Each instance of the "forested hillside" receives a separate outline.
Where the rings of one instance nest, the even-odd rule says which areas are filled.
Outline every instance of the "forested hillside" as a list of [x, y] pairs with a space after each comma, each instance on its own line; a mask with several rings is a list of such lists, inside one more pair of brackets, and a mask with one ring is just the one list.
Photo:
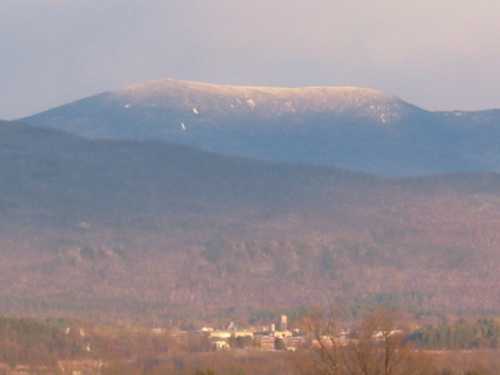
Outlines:
[[498, 253], [500, 221], [500, 177], [495, 174], [469, 174], [390, 180], [328, 168], [272, 164], [214, 155], [179, 146], [142, 142], [91, 141], [53, 131], [34, 129], [17, 124], [4, 124], [1, 128], [0, 163], [3, 172], [0, 187], [0, 309], [5, 312], [39, 315], [100, 316], [155, 320], [226, 317], [252, 318], [273, 311], [295, 311], [305, 306], [334, 302], [354, 315], [367, 306], [378, 304], [401, 306], [422, 314], [446, 311], [452, 313], [497, 312], [500, 308], [498, 291], [500, 260]]

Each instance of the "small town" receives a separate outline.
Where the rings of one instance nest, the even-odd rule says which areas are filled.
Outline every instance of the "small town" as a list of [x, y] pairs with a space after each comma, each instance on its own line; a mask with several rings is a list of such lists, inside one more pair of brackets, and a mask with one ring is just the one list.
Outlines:
[[216, 329], [206, 326], [201, 328], [200, 332], [208, 337], [212, 345], [213, 349], [219, 351], [235, 349], [242, 349], [252, 347], [267, 351], [284, 350], [294, 351], [306, 344], [306, 339], [301, 329], [289, 327], [287, 315], [281, 315], [276, 323], [260, 326], [254, 326], [246, 328], [239, 327], [231, 321], [225, 329]]
[[[333, 336], [327, 336], [315, 337], [310, 333], [306, 333], [302, 328], [290, 326], [288, 315], [280, 315], [275, 322], [265, 325], [256, 325], [244, 327], [239, 326], [233, 322], [229, 322], [225, 328], [216, 328], [209, 326], [204, 326], [198, 330], [190, 333], [200, 335], [209, 340], [211, 351], [223, 351], [247, 349], [252, 349], [264, 351], [289, 351], [293, 352], [301, 348], [307, 348], [319, 346], [321, 340], [321, 345], [331, 345], [335, 344], [341, 346], [345, 345], [350, 342], [351, 331], [345, 329], [341, 329]], [[155, 328], [152, 333], [159, 334], [163, 334], [166, 330], [159, 328]]]

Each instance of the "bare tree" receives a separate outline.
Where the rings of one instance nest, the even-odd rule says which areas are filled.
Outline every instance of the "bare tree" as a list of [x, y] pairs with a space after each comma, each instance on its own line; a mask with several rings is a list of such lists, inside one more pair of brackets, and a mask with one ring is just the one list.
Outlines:
[[411, 348], [405, 340], [406, 335], [397, 323], [396, 314], [385, 310], [380, 310], [371, 314], [358, 325], [353, 334], [347, 338], [339, 337], [340, 330], [334, 319], [333, 314], [326, 314], [316, 311], [308, 315], [304, 322], [304, 328], [311, 339], [311, 364], [309, 364], [310, 372], [315, 374], [330, 375], [422, 375], [428, 373], [430, 366], [421, 359], [422, 355]]
[[360, 325], [357, 331], [356, 338], [349, 343], [345, 350], [346, 354], [346, 359], [345, 363], [348, 375], [394, 375], [398, 373], [398, 367], [408, 356], [409, 350], [404, 344], [404, 339], [403, 332], [399, 330], [396, 324], [395, 315], [390, 312], [380, 310], [367, 317]]
[[339, 375], [343, 374], [341, 353], [339, 344], [335, 339], [338, 332], [337, 325], [332, 311], [327, 313], [319, 309], [309, 312], [309, 314], [303, 319], [303, 328], [309, 338], [313, 357], [309, 364], [315, 374], [326, 375]]

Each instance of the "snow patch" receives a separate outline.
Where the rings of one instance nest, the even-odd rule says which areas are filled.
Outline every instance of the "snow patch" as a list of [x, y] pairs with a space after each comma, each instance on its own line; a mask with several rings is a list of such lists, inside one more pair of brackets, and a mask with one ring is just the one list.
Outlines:
[[195, 106], [192, 110], [192, 111], [195, 115], [199, 115], [200, 112], [199, 111]]
[[129, 109], [131, 106], [131, 104], [128, 104], [124, 105], [124, 108]]
[[285, 103], [286, 109], [290, 112], [295, 113], [297, 111], [294, 105], [291, 101], [289, 101]]
[[250, 98], [246, 100], [247, 105], [248, 105], [252, 110], [256, 108], [256, 104], [254, 100]]
[[181, 121], [180, 126], [183, 131], [187, 131], [187, 128], [184, 122], [182, 122]]

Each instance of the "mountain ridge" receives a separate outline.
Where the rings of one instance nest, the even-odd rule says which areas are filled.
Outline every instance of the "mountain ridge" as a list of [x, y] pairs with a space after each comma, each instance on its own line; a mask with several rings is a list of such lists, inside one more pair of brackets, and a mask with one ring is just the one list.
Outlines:
[[337, 167], [387, 176], [405, 176], [465, 172], [500, 171], [500, 152], [497, 140], [500, 135], [500, 111], [464, 112], [433, 112], [422, 109], [393, 96], [369, 89], [324, 87], [298, 88], [247, 87], [166, 80], [136, 85], [114, 92], [109, 92], [77, 101], [21, 120], [32, 126], [51, 127], [94, 139], [155, 140], [188, 145], [216, 153], [265, 160]]

